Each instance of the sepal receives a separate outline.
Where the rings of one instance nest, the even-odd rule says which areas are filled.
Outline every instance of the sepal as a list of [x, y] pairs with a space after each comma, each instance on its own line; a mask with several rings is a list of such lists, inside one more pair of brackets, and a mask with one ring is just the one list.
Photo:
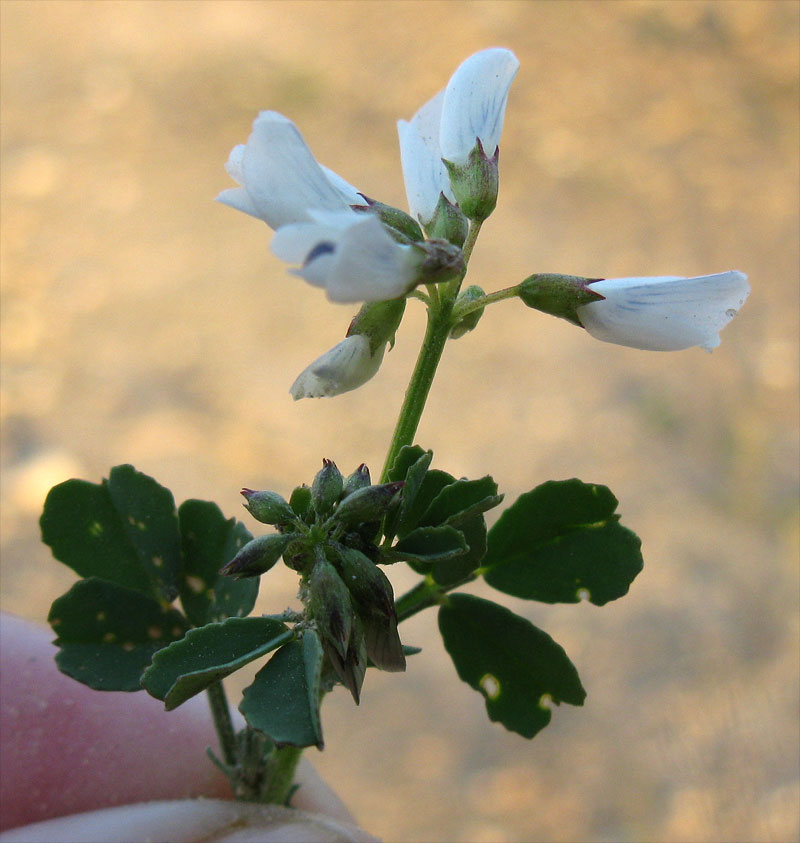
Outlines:
[[491, 158], [487, 156], [479, 139], [477, 139], [476, 145], [470, 152], [466, 163], [462, 165], [443, 159], [448, 172], [452, 189], [458, 204], [465, 217], [475, 221], [482, 221], [489, 217], [496, 206], [499, 182], [498, 171], [499, 147]]
[[603, 300], [603, 295], [591, 289], [588, 285], [598, 280], [576, 276], [557, 274], [532, 274], [519, 285], [518, 292], [519, 297], [526, 306], [567, 320], [578, 326], [583, 327], [578, 317], [577, 308], [587, 304]]

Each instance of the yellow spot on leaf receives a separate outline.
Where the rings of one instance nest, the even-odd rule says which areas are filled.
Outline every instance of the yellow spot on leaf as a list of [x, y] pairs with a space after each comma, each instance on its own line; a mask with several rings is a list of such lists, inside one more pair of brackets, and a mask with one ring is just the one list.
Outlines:
[[158, 556], [153, 556], [151, 561], [153, 565], [157, 568], [163, 567], [164, 561], [162, 557]]
[[501, 691], [501, 686], [499, 681], [494, 675], [486, 673], [480, 680], [479, 683], [481, 689], [488, 699], [493, 700], [497, 699], [500, 695]]
[[99, 611], [96, 615], [96, 621], [101, 622], [105, 621], [106, 617], [106, 613], [103, 611]]
[[100, 537], [103, 533], [103, 527], [101, 523], [97, 521], [92, 521], [94, 522], [90, 523], [88, 528], [90, 536], [94, 538]]
[[103, 635], [102, 642], [108, 644], [116, 642], [116, 636], [113, 632], [109, 632]]
[[206, 583], [201, 578], [194, 576], [187, 576], [185, 579], [187, 585], [194, 594], [201, 594], [206, 588]]

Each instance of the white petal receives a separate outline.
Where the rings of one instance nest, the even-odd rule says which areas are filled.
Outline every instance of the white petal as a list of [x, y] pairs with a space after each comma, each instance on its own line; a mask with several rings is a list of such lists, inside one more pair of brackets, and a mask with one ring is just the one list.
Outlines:
[[340, 238], [342, 229], [337, 226], [312, 221], [283, 226], [276, 231], [272, 239], [270, 246], [271, 251], [280, 259], [289, 263], [302, 264], [306, 261], [308, 254], [319, 244], [325, 242], [336, 244]]
[[347, 204], [339, 188], [335, 187], [317, 162], [294, 124], [285, 117], [274, 112], [262, 112], [253, 124], [253, 130], [240, 159], [234, 149], [228, 164], [241, 179], [260, 217], [273, 228], [308, 219], [307, 210], [311, 208], [334, 210], [347, 208]]
[[323, 172], [331, 184], [340, 194], [344, 201], [348, 205], [361, 205], [365, 204], [365, 200], [362, 194], [353, 186], [335, 172], [324, 165], [320, 165]]
[[411, 216], [426, 224], [431, 221], [441, 192], [451, 201], [455, 202], [446, 168], [442, 162], [442, 155], [439, 144], [439, 134], [444, 92], [443, 90], [418, 110], [410, 122], [400, 120], [397, 124], [400, 146], [402, 169]]
[[591, 335], [600, 340], [647, 350], [680, 350], [697, 345], [710, 350], [720, 344], [719, 333], [737, 313], [749, 294], [747, 276], [737, 270], [717, 274], [692, 278], [669, 276], [661, 277], [608, 279], [592, 283], [589, 288], [603, 295], [606, 299], [578, 307], [577, 314], [582, 324]]
[[375, 375], [379, 368], [384, 354], [385, 344], [373, 355], [370, 351], [368, 338], [362, 335], [353, 335], [346, 338], [316, 360], [299, 375], [290, 390], [294, 399], [321, 397], [329, 397], [353, 390], [365, 383]]
[[244, 144], [239, 144], [233, 148], [225, 165], [226, 172], [240, 185], [244, 184], [243, 163], [244, 152], [246, 148]]
[[244, 187], [240, 187], [223, 190], [214, 200], [260, 219], [263, 218]]
[[413, 247], [400, 244], [391, 237], [375, 216], [365, 215], [344, 231], [339, 240], [335, 259], [332, 263], [330, 275], [326, 283], [328, 296], [332, 301], [350, 302], [383, 301], [404, 295], [414, 283], [418, 270], [418, 260]]
[[501, 134], [509, 89], [520, 64], [512, 51], [501, 48], [491, 48], [474, 54], [462, 63], [451, 78], [445, 91], [440, 132], [440, 144], [443, 158], [458, 164], [465, 164], [469, 154], [479, 138], [487, 156], [492, 158], [497, 148]]

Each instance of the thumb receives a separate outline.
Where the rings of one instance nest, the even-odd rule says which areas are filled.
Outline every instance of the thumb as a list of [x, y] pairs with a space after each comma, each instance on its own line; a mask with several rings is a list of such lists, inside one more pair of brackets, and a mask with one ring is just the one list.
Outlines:
[[137, 843], [143, 840], [174, 843], [326, 843], [375, 843], [377, 839], [351, 824], [317, 814], [285, 807], [214, 799], [198, 799], [139, 803], [72, 815], [12, 829], [0, 834], [0, 843]]

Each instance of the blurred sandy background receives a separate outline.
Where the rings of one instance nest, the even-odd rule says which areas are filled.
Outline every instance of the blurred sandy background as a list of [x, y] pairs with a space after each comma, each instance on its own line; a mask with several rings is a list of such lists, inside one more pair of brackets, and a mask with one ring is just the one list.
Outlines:
[[[535, 621], [567, 648], [589, 693], [584, 709], [563, 706], [540, 736], [530, 743], [487, 721], [482, 699], [459, 681], [439, 643], [432, 611], [404, 625], [406, 641], [424, 648], [405, 676], [370, 674], [359, 710], [342, 691], [326, 699], [323, 714], [328, 750], [313, 757], [366, 828], [390, 841], [791, 840], [798, 838], [797, 330], [798, 326], [798, 4], [794, 2], [185, 2], [5, 2], [2, 12], [2, 606], [39, 621], [74, 579], [38, 542], [38, 515], [48, 487], [72, 475], [98, 481], [114, 463], [131, 462], [185, 498], [214, 498], [228, 514], [240, 514], [240, 486], [287, 491], [312, 477], [325, 455], [347, 472], [364, 460], [378, 473], [422, 331], [422, 309], [414, 304], [378, 377], [363, 390], [329, 401], [292, 403], [287, 389], [300, 369], [342, 337], [355, 307], [333, 306], [269, 255], [266, 227], [211, 200], [231, 183], [222, 168], [231, 146], [246, 139], [258, 109], [278, 109], [294, 118], [318, 158], [370, 195], [405, 206], [394, 125], [440, 89], [461, 60], [483, 46], [507, 45], [522, 62], [510, 96], [502, 145], [500, 203], [479, 241], [468, 280], [492, 291], [540, 270], [606, 276], [708, 273], [734, 268], [749, 272], [753, 295], [712, 356], [697, 349], [662, 355], [602, 344], [570, 325], [507, 302], [490, 310], [476, 332], [450, 345], [417, 440], [455, 475], [493, 474], [510, 499], [545, 479], [575, 476], [612, 487], [626, 523], [642, 535], [646, 566], [627, 597], [603, 608], [503, 602]], [[294, 599], [289, 571], [270, 574], [262, 588], [261, 611], [278, 611]], [[394, 571], [398, 591], [412, 582]]]

